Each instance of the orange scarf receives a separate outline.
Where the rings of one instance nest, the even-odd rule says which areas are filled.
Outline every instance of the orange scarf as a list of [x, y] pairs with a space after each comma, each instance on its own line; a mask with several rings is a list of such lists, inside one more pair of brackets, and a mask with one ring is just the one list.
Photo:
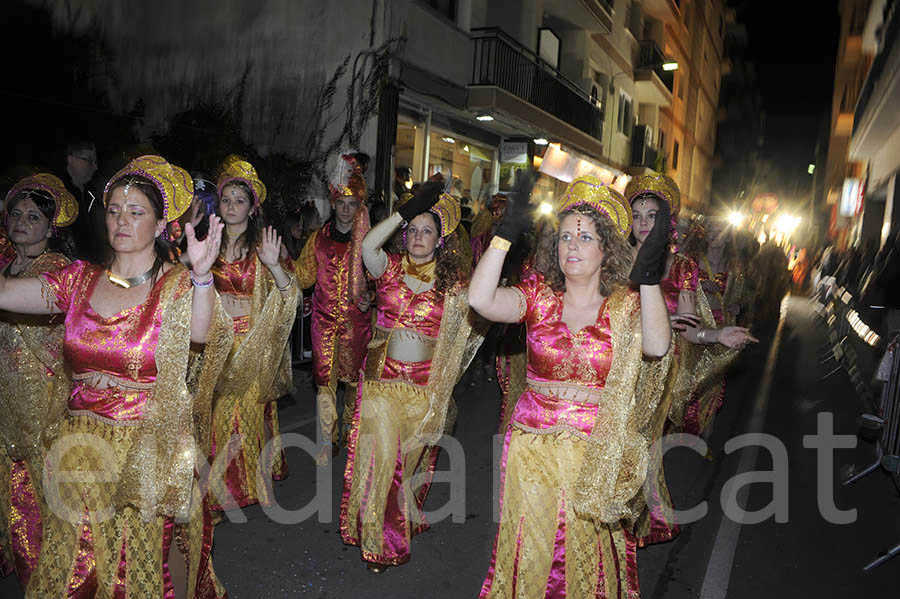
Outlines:
[[403, 256], [402, 265], [403, 269], [406, 274], [427, 284], [434, 280], [436, 263], [434, 259], [422, 264], [415, 263], [410, 260], [408, 254]]

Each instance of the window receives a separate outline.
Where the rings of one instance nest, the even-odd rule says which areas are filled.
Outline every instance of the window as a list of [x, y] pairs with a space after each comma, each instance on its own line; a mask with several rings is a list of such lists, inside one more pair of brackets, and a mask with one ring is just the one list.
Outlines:
[[553, 31], [548, 28], [538, 28], [538, 53], [540, 58], [555, 69], [559, 69], [560, 45], [560, 39]]
[[439, 13], [450, 20], [455, 21], [456, 17], [456, 0], [421, 0], [426, 4]]
[[602, 110], [605, 100], [605, 95], [608, 76], [598, 70], [592, 68], [592, 74], [591, 97], [595, 107]]
[[619, 97], [619, 104], [617, 116], [617, 131], [630, 137], [632, 131], [633, 121], [633, 109], [632, 98], [623, 91], [620, 90]]
[[665, 143], [665, 133], [664, 131], [660, 129], [658, 137], [658, 149], [662, 152], [664, 153], [666, 148]]
[[684, 100], [685, 81], [684, 80], [683, 74], [679, 76], [679, 83], [678, 96], [680, 100]]
[[676, 139], [673, 146], [672, 159], [672, 170], [678, 170], [679, 148], [679, 143]]

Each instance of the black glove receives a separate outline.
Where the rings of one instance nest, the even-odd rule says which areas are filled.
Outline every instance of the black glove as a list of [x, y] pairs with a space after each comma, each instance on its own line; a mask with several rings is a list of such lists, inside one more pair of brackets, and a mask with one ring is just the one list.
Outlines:
[[414, 197], [397, 209], [398, 212], [407, 223], [420, 214], [426, 212], [437, 203], [444, 188], [443, 182], [439, 181], [429, 181], [424, 183]]
[[537, 179], [537, 173], [530, 169], [520, 174], [512, 191], [509, 195], [503, 218], [496, 230], [496, 235], [510, 242], [515, 242], [518, 238], [530, 225], [532, 221], [532, 208], [530, 204], [530, 198], [532, 190]]
[[639, 250], [629, 277], [632, 282], [637, 285], [658, 285], [663, 278], [669, 246], [670, 211], [668, 202], [660, 200], [658, 209], [655, 216], [654, 226]]

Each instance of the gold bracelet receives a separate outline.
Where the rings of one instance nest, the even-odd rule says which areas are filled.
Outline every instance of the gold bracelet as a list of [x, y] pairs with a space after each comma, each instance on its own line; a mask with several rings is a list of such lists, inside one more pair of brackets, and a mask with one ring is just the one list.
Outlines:
[[490, 245], [491, 248], [494, 248], [504, 252], [508, 252], [512, 244], [511, 242], [501, 237], [495, 235], [492, 239]]

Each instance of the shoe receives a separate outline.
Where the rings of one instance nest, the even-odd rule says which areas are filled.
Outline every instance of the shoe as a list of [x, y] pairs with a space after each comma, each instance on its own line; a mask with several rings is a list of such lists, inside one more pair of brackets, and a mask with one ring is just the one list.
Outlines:
[[375, 563], [369, 562], [367, 565], [367, 569], [374, 574], [379, 574], [383, 573], [387, 570], [389, 566], [382, 564]]

